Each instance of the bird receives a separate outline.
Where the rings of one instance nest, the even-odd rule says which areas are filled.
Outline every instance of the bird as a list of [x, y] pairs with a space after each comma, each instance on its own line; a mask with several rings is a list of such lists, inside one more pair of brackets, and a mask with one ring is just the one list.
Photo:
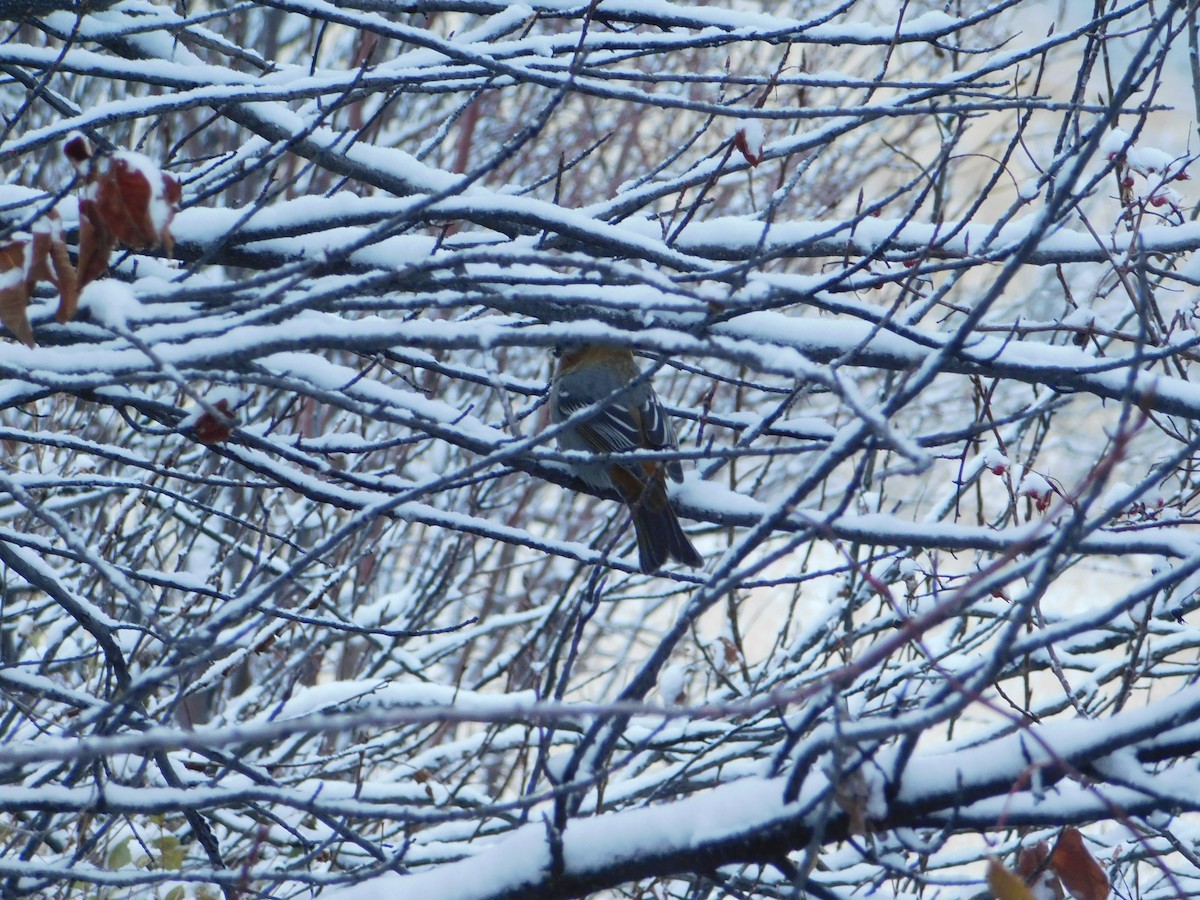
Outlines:
[[[593, 415], [559, 432], [557, 439], [561, 450], [610, 454], [641, 450], [676, 450], [676, 434], [649, 381], [643, 377], [629, 349], [587, 345], [557, 348], [558, 361], [551, 384], [549, 403], [553, 422], [561, 423], [580, 410], [600, 404]], [[692, 568], [703, 568], [703, 559], [684, 533], [667, 495], [666, 477], [681, 483], [683, 475], [680, 461], [645, 461], [580, 463], [571, 465], [575, 473], [591, 487], [615, 490], [630, 509], [638, 546], [641, 572], [655, 574], [670, 558]]]

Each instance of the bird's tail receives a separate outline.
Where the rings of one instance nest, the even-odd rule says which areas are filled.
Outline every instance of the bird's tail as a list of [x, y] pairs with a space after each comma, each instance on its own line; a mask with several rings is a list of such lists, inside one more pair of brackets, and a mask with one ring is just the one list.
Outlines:
[[643, 502], [632, 509], [634, 526], [638, 544], [641, 570], [647, 574], [657, 572], [670, 558], [695, 569], [703, 567], [703, 559], [687, 537], [674, 511], [665, 495], [665, 488], [660, 483], [652, 493], [662, 492], [661, 503], [652, 502], [657, 498], [643, 498]]

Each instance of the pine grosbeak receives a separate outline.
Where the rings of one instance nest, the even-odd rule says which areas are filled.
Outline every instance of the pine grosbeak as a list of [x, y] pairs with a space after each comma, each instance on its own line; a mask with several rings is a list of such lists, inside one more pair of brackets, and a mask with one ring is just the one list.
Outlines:
[[[558, 443], [563, 450], [610, 454], [640, 450], [677, 450], [675, 431], [647, 380], [629, 387], [641, 374], [629, 350], [592, 346], [561, 349], [550, 393], [550, 407], [553, 420], [558, 424], [580, 410], [598, 403], [605, 404], [587, 419], [559, 434]], [[641, 570], [648, 574], [658, 571], [667, 560], [672, 558], [690, 567], [703, 567], [703, 560], [685, 534], [667, 497], [666, 476], [682, 482], [682, 468], [678, 460], [582, 463], [574, 466], [575, 473], [592, 487], [615, 490], [630, 508], [638, 544]]]

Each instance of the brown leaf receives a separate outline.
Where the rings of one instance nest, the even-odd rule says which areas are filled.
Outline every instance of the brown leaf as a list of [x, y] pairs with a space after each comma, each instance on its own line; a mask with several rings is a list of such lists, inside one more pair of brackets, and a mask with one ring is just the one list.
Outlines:
[[723, 649], [723, 662], [726, 667], [736, 665], [740, 660], [740, 655], [736, 644], [728, 637], [722, 636], [720, 639]]
[[193, 429], [196, 439], [203, 443], [211, 445], [222, 443], [230, 437], [234, 422], [228, 400], [222, 398], [212, 404], [214, 410], [222, 415], [218, 416], [207, 410], [202, 413], [194, 424]]
[[115, 242], [100, 212], [97, 202], [98, 189], [96, 184], [99, 162], [94, 155], [91, 144], [82, 133], [73, 132], [63, 144], [63, 153], [77, 171], [82, 175], [83, 183], [78, 206], [80, 223], [78, 260], [75, 272], [73, 298], [63, 298], [58, 313], [60, 322], [73, 317], [79, 290], [102, 275], [107, 270]]
[[1016, 871], [1028, 880], [1041, 870], [1047, 868], [1050, 852], [1048, 845], [1043, 841], [1032, 847], [1022, 848], [1018, 854]]
[[52, 210], [34, 229], [32, 248], [33, 254], [33, 274], [36, 280], [48, 281], [58, 290], [60, 297], [56, 318], [61, 324], [73, 318], [77, 309], [79, 291], [75, 267], [72, 263], [62, 234], [61, 223], [57, 213]]
[[51, 243], [50, 253], [54, 277], [50, 279], [58, 289], [60, 294], [60, 301], [56, 314], [57, 322], [64, 323], [73, 318], [78, 308], [79, 288], [76, 270], [72, 264], [64, 243], [61, 238]]
[[[1045, 842], [1039, 842], [1036, 846], [1024, 848], [1019, 851], [1016, 870], [1034, 890], [1038, 897], [1052, 897], [1056, 900], [1064, 900], [1065, 894], [1061, 883], [1049, 866], [1050, 848]], [[1045, 890], [1038, 891], [1037, 887]]]
[[78, 289], [75, 270], [62, 236], [61, 221], [53, 210], [35, 225], [31, 237], [19, 239], [0, 246], [0, 320], [19, 340], [30, 346], [36, 345], [28, 318], [27, 309], [38, 281], [49, 281], [60, 293], [58, 320], [62, 323], [73, 316], [77, 305]]
[[0, 322], [21, 342], [31, 347], [36, 345], [27, 312], [34, 282], [30, 278], [32, 267], [26, 263], [32, 248], [28, 240], [17, 240], [0, 245]]
[[[113, 249], [118, 242], [139, 250], [162, 245], [171, 253], [174, 241], [169, 228], [181, 199], [181, 186], [175, 178], [163, 172], [141, 154], [119, 152], [110, 156], [95, 158], [87, 156], [75, 164], [85, 173], [86, 183], [79, 200], [80, 228], [80, 246], [77, 283], [79, 288], [101, 276], [107, 270]], [[69, 141], [64, 150], [75, 161], [69, 152], [73, 142]]]
[[1069, 827], [1062, 830], [1051, 854], [1050, 865], [1074, 900], [1105, 900], [1109, 896], [1110, 886], [1104, 871], [1087, 849], [1080, 833], [1077, 829]]
[[170, 230], [170, 226], [182, 200], [182, 189], [178, 180], [169, 174], [160, 173], [163, 180], [162, 199], [167, 209], [167, 214], [159, 233], [159, 237], [169, 256], [173, 251], [173, 236]]
[[149, 205], [151, 201], [152, 191], [148, 178], [139, 171], [131, 169], [125, 161], [111, 157], [103, 167], [96, 181], [95, 201], [97, 213], [117, 240], [136, 249], [155, 243], [149, 220]]
[[735, 134], [733, 143], [735, 148], [740, 151], [751, 167], [755, 167], [762, 162], [763, 158], [761, 143], [756, 141], [753, 147], [747, 136], [746, 127], [741, 127]]
[[103, 275], [108, 267], [115, 241], [110, 231], [93, 209], [90, 201], [80, 200], [80, 223], [79, 252], [76, 281], [79, 289]]
[[160, 171], [144, 157], [128, 153], [118, 153], [100, 163], [94, 178], [94, 204], [96, 213], [118, 241], [135, 249], [146, 249], [170, 241], [169, 226], [180, 198], [179, 184], [174, 178]]
[[997, 858], [993, 857], [988, 860], [987, 873], [986, 877], [989, 888], [995, 900], [1035, 900], [1033, 892], [1021, 877], [1005, 868]]
[[90, 142], [84, 135], [78, 132], [72, 132], [65, 141], [62, 148], [65, 156], [77, 170], [83, 170], [93, 154]]

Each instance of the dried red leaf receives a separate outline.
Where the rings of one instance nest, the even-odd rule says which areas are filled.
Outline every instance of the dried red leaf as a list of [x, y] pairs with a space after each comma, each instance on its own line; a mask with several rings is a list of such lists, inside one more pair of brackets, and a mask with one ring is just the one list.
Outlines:
[[1036, 896], [1043, 897], [1049, 896], [1057, 900], [1064, 900], [1065, 894], [1061, 883], [1049, 866], [1050, 856], [1050, 847], [1044, 842], [1040, 842], [1035, 846], [1021, 849], [1018, 854], [1016, 870], [1034, 890]]
[[213, 409], [222, 415], [219, 416], [208, 410], [204, 411], [195, 422], [193, 429], [196, 439], [205, 444], [213, 445], [221, 443], [228, 439], [232, 433], [234, 422], [228, 400], [223, 398], [212, 404]]
[[16, 269], [24, 270], [25, 251], [28, 244], [28, 240], [17, 240], [0, 245], [0, 273]]
[[77, 282], [80, 288], [103, 275], [107, 270], [115, 244], [115, 240], [101, 219], [93, 214], [90, 206], [84, 201], [80, 202], [80, 221], [79, 254], [77, 266]]
[[78, 296], [76, 277], [61, 231], [61, 224], [56, 213], [52, 211], [36, 225], [32, 236], [12, 241], [0, 247], [0, 321], [20, 340], [28, 346], [36, 346], [28, 318], [27, 309], [38, 281], [48, 281], [56, 287], [60, 294], [59, 320], [63, 322], [64, 307], [73, 315]]
[[178, 180], [169, 174], [161, 173], [163, 183], [161, 199], [167, 207], [165, 220], [159, 232], [159, 239], [167, 251], [169, 256], [173, 250], [173, 236], [170, 230], [170, 226], [182, 200], [182, 189]]
[[62, 234], [61, 223], [56, 212], [51, 211], [46, 218], [35, 227], [32, 245], [33, 254], [32, 265], [32, 274], [37, 281], [49, 281], [59, 292], [60, 300], [56, 316], [57, 321], [64, 323], [74, 317], [78, 304], [79, 288], [76, 270], [72, 263]]
[[106, 273], [117, 242], [135, 249], [146, 249], [163, 244], [169, 254], [174, 246], [170, 226], [183, 195], [178, 180], [160, 170], [152, 161], [138, 153], [122, 152], [96, 157], [86, 137], [76, 133], [63, 144], [63, 153], [83, 176], [84, 184], [79, 201], [80, 232], [78, 261], [72, 278], [55, 262], [62, 301], [58, 315], [60, 321], [66, 321], [75, 315], [78, 292], [87, 284]]
[[17, 240], [0, 245], [0, 322], [20, 341], [30, 347], [35, 346], [32, 328], [28, 320], [27, 309], [34, 283], [30, 278], [30, 267], [28, 263], [31, 248], [29, 240]]
[[1021, 849], [1018, 854], [1016, 871], [1028, 880], [1041, 870], [1048, 868], [1050, 852], [1049, 846], [1043, 841], [1032, 847], [1026, 847]]
[[60, 323], [64, 323], [74, 318], [78, 307], [79, 289], [77, 274], [67, 253], [65, 244], [60, 239], [51, 244], [51, 260], [54, 276], [50, 279], [59, 290], [60, 300], [55, 319]]
[[761, 145], [756, 148], [752, 148], [747, 138], [746, 130], [744, 127], [739, 129], [735, 134], [733, 142], [736, 149], [740, 151], [751, 167], [755, 167], [762, 162], [764, 157], [761, 149]]
[[1062, 830], [1050, 858], [1050, 865], [1074, 900], [1105, 900], [1109, 896], [1110, 886], [1104, 871], [1087, 849], [1080, 833], [1077, 829], [1069, 827]]
[[82, 169], [93, 156], [91, 144], [85, 136], [75, 131], [63, 144], [63, 153], [76, 169]]
[[80, 255], [77, 280], [80, 287], [101, 276], [107, 269], [113, 250], [118, 242], [136, 249], [146, 249], [163, 244], [170, 253], [173, 246], [170, 226], [181, 199], [181, 187], [175, 178], [162, 172], [141, 154], [117, 153], [112, 156], [93, 161], [87, 171], [87, 183], [80, 197]]
[[740, 662], [740, 653], [735, 643], [727, 637], [722, 636], [720, 639], [723, 649], [723, 661], [726, 666], [732, 666]]
[[110, 158], [96, 179], [93, 202], [95, 211], [117, 240], [136, 249], [147, 247], [157, 243], [150, 220], [149, 209], [153, 194], [149, 180], [143, 172], [131, 168], [124, 159]]

